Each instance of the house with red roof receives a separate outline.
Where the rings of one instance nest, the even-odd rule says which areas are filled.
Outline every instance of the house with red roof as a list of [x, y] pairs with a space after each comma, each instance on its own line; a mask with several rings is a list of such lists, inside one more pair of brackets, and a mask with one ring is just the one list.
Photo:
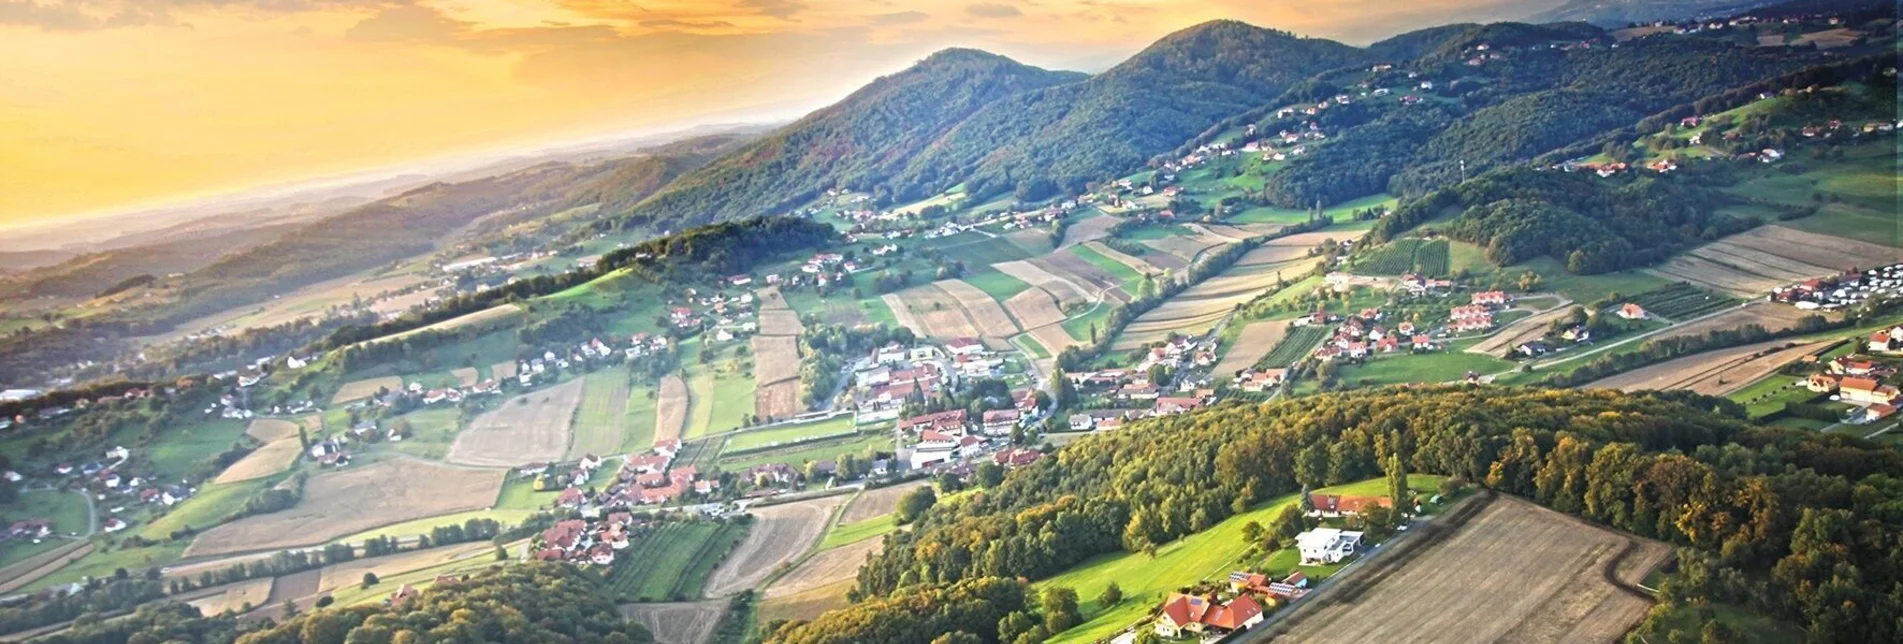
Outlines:
[[1244, 594], [1226, 603], [1219, 603], [1212, 597], [1182, 594], [1172, 594], [1164, 603], [1153, 626], [1155, 632], [1162, 637], [1177, 638], [1190, 634], [1223, 633], [1244, 629], [1261, 622], [1263, 618], [1263, 609], [1251, 596]]

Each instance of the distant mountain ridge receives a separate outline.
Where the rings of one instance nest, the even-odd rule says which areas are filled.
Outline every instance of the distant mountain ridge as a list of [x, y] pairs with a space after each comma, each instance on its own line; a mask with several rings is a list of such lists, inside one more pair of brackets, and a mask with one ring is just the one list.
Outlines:
[[1565, 4], [1533, 15], [1529, 20], [1535, 22], [1551, 22], [1580, 21], [1610, 27], [1664, 20], [1684, 20], [1702, 17], [1730, 15], [1753, 8], [1776, 4], [1776, 0], [1569, 0]]

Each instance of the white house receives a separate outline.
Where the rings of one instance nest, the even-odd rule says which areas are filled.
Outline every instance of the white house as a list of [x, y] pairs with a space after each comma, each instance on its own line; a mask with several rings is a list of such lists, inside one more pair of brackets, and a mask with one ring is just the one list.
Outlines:
[[1303, 564], [1328, 564], [1337, 563], [1353, 555], [1360, 545], [1363, 533], [1332, 528], [1318, 528], [1313, 530], [1302, 532], [1296, 537], [1297, 545]]

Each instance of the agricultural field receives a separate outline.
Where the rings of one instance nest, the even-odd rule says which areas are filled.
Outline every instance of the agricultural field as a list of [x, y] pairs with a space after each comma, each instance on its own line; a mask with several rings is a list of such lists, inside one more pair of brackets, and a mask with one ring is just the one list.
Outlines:
[[1633, 296], [1629, 300], [1642, 307], [1648, 314], [1657, 315], [1672, 320], [1682, 320], [1717, 311], [1740, 303], [1739, 299], [1703, 289], [1681, 282]]
[[1401, 562], [1377, 561], [1373, 569], [1361, 571], [1373, 585], [1334, 588], [1316, 604], [1303, 605], [1282, 634], [1291, 641], [1326, 642], [1420, 641], [1425, 642], [1612, 642], [1646, 616], [1654, 601], [1649, 594], [1632, 588], [1671, 555], [1670, 545], [1612, 532], [1516, 498], [1501, 496], [1442, 542], [1419, 544], [1420, 550], [1388, 557], [1412, 557]]
[[754, 376], [755, 388], [754, 413], [762, 417], [783, 418], [793, 416], [804, 410], [799, 379], [800, 358], [797, 338], [789, 335], [762, 335], [754, 335], [750, 340], [755, 360]]
[[361, 379], [345, 383], [339, 387], [331, 400], [331, 405], [337, 405], [371, 397], [381, 390], [395, 391], [401, 389], [404, 383], [400, 376], [388, 376], [384, 377]]
[[1287, 320], [1249, 322], [1243, 325], [1235, 340], [1211, 372], [1218, 377], [1226, 377], [1256, 364], [1269, 354], [1288, 334], [1291, 323]]
[[896, 516], [890, 513], [850, 523], [842, 522], [831, 528], [818, 546], [822, 550], [836, 548], [879, 538], [897, 529], [898, 527]]
[[486, 508], [496, 500], [505, 472], [473, 470], [417, 461], [388, 460], [312, 476], [305, 485], [302, 500], [288, 510], [252, 516], [201, 531], [186, 551], [189, 556], [198, 557], [323, 544], [339, 537], [405, 521], [461, 511]]
[[1589, 388], [1617, 389], [1629, 392], [1644, 390], [1687, 390], [1706, 395], [1720, 396], [1729, 394], [1776, 373], [1784, 367], [1830, 348], [1836, 341], [1799, 343], [1788, 340], [1776, 340], [1767, 342], [1716, 350], [1679, 358], [1614, 375], [1588, 384]]
[[262, 443], [269, 443], [280, 439], [293, 437], [297, 435], [301, 423], [291, 420], [267, 418], [260, 418], [252, 421], [245, 431], [246, 434]]
[[[967, 271], [959, 280], [1000, 301], [1006, 300], [1030, 288], [1030, 284], [1014, 276], [987, 266], [967, 267]], [[1014, 260], [1015, 263], [1022, 264], [1024, 260]], [[1003, 262], [1008, 264], [1014, 262]]]
[[999, 304], [987, 293], [960, 280], [940, 280], [934, 284], [957, 302], [966, 312], [979, 332], [980, 336], [990, 339], [1002, 339], [1017, 334], [1020, 330]]
[[759, 334], [773, 336], [795, 336], [800, 334], [803, 330], [798, 313], [788, 308], [761, 308], [759, 315]]
[[655, 443], [682, 438], [686, 423], [691, 402], [689, 389], [683, 379], [677, 375], [669, 374], [662, 379], [657, 391], [655, 407], [655, 423], [653, 434]]
[[1812, 314], [1789, 306], [1761, 301], [1754, 301], [1693, 323], [1674, 326], [1652, 338], [1657, 339], [1700, 335], [1710, 331], [1736, 329], [1748, 324], [1756, 324], [1774, 332], [1795, 328], [1798, 321]]
[[1095, 299], [1086, 286], [1072, 279], [1058, 275], [1029, 261], [1014, 261], [997, 264], [991, 267], [1024, 283], [1031, 287], [1041, 289], [1057, 300], [1060, 306], [1069, 306], [1087, 303]]
[[1461, 351], [1458, 342], [1441, 351], [1417, 354], [1378, 355], [1370, 358], [1365, 364], [1342, 369], [1340, 375], [1341, 381], [1370, 386], [1419, 383], [1446, 383], [1460, 380], [1468, 373], [1492, 374], [1513, 369], [1513, 363], [1483, 355]]
[[1115, 270], [1105, 263], [1119, 265], [1138, 276], [1163, 273], [1163, 268], [1144, 259], [1124, 253], [1108, 246], [1102, 242], [1090, 242], [1074, 249], [1073, 252], [1105, 270]]
[[1029, 288], [1005, 300], [1005, 307], [1020, 326], [1028, 330], [1062, 323], [1066, 317], [1052, 294], [1041, 288]]
[[1853, 268], [1878, 266], [1903, 260], [1903, 250], [1857, 240], [1810, 233], [1775, 225], [1767, 225], [1728, 237], [1686, 253], [1650, 270], [1657, 275], [1703, 287], [1750, 297], [1808, 278], [1832, 275]]
[[765, 448], [854, 433], [854, 420], [852, 415], [845, 414], [832, 418], [816, 421], [741, 431], [730, 435], [726, 440], [725, 451], [738, 451]]
[[620, 608], [623, 618], [643, 625], [653, 634], [655, 641], [665, 644], [707, 644], [726, 611], [728, 602], [724, 600], [706, 600], [694, 602], [655, 603], [640, 603], [622, 604]]
[[214, 479], [214, 483], [223, 484], [262, 478], [287, 471], [296, 463], [302, 453], [302, 443], [294, 436], [276, 439], [252, 451], [223, 471]]
[[496, 408], [479, 416], [457, 435], [447, 454], [446, 461], [459, 464], [498, 467], [512, 467], [534, 462], [559, 461], [567, 451], [571, 440], [570, 423], [585, 391], [585, 379], [577, 378], [555, 386], [521, 395], [503, 402]]
[[969, 267], [993, 265], [1002, 262], [1025, 259], [1032, 254], [1006, 238], [986, 236], [975, 232], [964, 232], [926, 242], [929, 246], [937, 249], [950, 257], [957, 258]]
[[906, 289], [898, 293], [889, 293], [882, 296], [898, 317], [901, 324], [911, 329], [921, 337], [944, 340], [961, 337], [978, 337], [982, 335], [980, 330], [966, 314], [956, 298], [933, 285], [924, 285]]
[[95, 547], [89, 540], [62, 541], [58, 540], [49, 540], [41, 545], [44, 549], [37, 550], [15, 545], [6, 551], [6, 565], [0, 568], [0, 594], [6, 594], [32, 583], [64, 567], [68, 564], [91, 554]]
[[1280, 368], [1292, 365], [1308, 355], [1323, 341], [1329, 336], [1329, 330], [1322, 326], [1292, 327], [1258, 363], [1273, 368]]
[[1286, 285], [1311, 271], [1320, 258], [1292, 260], [1288, 263], [1230, 267], [1227, 271], [1189, 287], [1167, 301], [1132, 320], [1112, 345], [1112, 351], [1125, 351], [1166, 339], [1171, 333], [1199, 334], [1207, 331], [1239, 306], [1252, 300], [1279, 285]]
[[1358, 259], [1353, 268], [1356, 273], [1375, 275], [1400, 275], [1406, 273], [1418, 273], [1429, 276], [1443, 276], [1449, 274], [1449, 243], [1442, 239], [1428, 240], [1416, 238], [1405, 238], [1395, 240], [1375, 248]]
[[831, 520], [835, 511], [848, 497], [835, 496], [770, 506], [751, 510], [754, 520], [750, 531], [728, 558], [707, 578], [706, 597], [717, 598], [756, 586], [781, 568], [808, 552], [817, 542]]
[[601, 456], [620, 452], [628, 434], [640, 430], [630, 427], [627, 411], [631, 390], [628, 371], [620, 368], [608, 368], [583, 376], [582, 396], [573, 418], [573, 436], [563, 460], [574, 460], [589, 454]]
[[617, 554], [616, 562], [608, 576], [607, 591], [619, 602], [646, 601], [680, 601], [699, 597], [711, 571], [722, 561], [747, 532], [745, 527], [720, 521], [667, 522], [636, 538], [629, 548]]
[[1058, 248], [1066, 248], [1080, 244], [1099, 240], [1109, 236], [1109, 230], [1122, 222], [1123, 218], [1107, 215], [1100, 215], [1081, 218], [1068, 224], [1065, 229], [1065, 236]]
[[[822, 551], [803, 561], [767, 588], [762, 597], [768, 600], [792, 596], [852, 582], [868, 557], [880, 552], [883, 539], [864, 539], [851, 544]], [[845, 599], [843, 590], [839, 599]]]
[[186, 602], [205, 615], [219, 615], [227, 612], [238, 613], [257, 607], [265, 606], [272, 590], [275, 578], [263, 578], [250, 580], [231, 584], [222, 591], [209, 596]]
[[930, 483], [923, 480], [866, 490], [857, 495], [847, 507], [840, 517], [839, 523], [843, 525], [856, 523], [895, 512], [899, 501], [903, 496], [917, 488]]

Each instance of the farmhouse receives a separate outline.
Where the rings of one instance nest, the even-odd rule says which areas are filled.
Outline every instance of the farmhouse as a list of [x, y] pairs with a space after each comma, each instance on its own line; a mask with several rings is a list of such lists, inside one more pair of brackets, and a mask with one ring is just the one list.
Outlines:
[[1012, 428], [1017, 424], [1020, 414], [1015, 408], [1007, 410], [989, 410], [984, 413], [982, 418], [984, 433], [992, 435], [1002, 435], [1009, 434]]
[[1507, 303], [1508, 299], [1506, 294], [1502, 291], [1487, 291], [1474, 293], [1471, 297], [1471, 304], [1485, 306], [1503, 305]]
[[1308, 514], [1318, 517], [1339, 517], [1357, 515], [1374, 506], [1392, 507], [1392, 501], [1387, 497], [1346, 496], [1319, 494], [1310, 496], [1312, 509]]
[[1328, 564], [1337, 563], [1353, 555], [1360, 545], [1363, 533], [1332, 528], [1318, 528], [1297, 534], [1296, 541], [1302, 564]]
[[1158, 635], [1168, 638], [1177, 638], [1185, 635], [1209, 632], [1228, 632], [1247, 628], [1261, 622], [1263, 615], [1262, 607], [1246, 594], [1237, 597], [1226, 604], [1218, 603], [1213, 597], [1207, 598], [1195, 595], [1174, 594], [1166, 600], [1154, 625], [1154, 630]]
[[1642, 320], [1647, 317], [1647, 313], [1642, 307], [1635, 303], [1626, 303], [1619, 308], [1616, 314], [1620, 317], [1627, 320]]

